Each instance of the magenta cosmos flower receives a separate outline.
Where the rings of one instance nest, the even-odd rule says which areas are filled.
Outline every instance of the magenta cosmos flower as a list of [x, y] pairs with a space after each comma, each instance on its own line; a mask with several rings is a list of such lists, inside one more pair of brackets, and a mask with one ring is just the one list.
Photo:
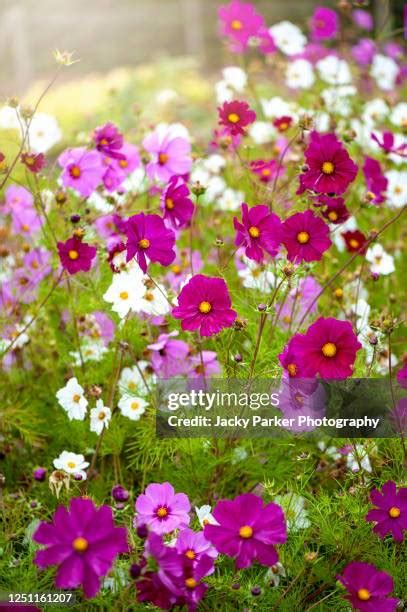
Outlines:
[[230, 102], [224, 102], [222, 106], [218, 108], [219, 116], [219, 124], [225, 126], [231, 135], [245, 134], [245, 128], [256, 120], [256, 113], [250, 109], [249, 105], [245, 102], [235, 100]]
[[186, 174], [190, 171], [192, 166], [191, 147], [190, 143], [184, 138], [179, 136], [175, 136], [171, 130], [164, 131], [158, 128], [154, 132], [146, 136], [143, 141], [143, 145], [147, 152], [151, 154], [151, 160], [145, 168], [150, 179], [168, 182], [171, 177], [175, 175], [182, 175]]
[[329, 222], [333, 224], [342, 224], [350, 217], [350, 213], [346, 206], [342, 197], [333, 198], [329, 196], [325, 195], [320, 195], [314, 203], [315, 206], [320, 206], [322, 215]]
[[277, 254], [278, 248], [281, 241], [281, 222], [278, 216], [274, 213], [270, 213], [269, 208], [265, 205], [258, 205], [249, 209], [246, 203], [241, 204], [242, 215], [242, 219], [241, 223], [235, 216], [234, 225], [236, 232], [235, 245], [239, 247], [242, 246], [245, 248], [245, 254], [248, 258], [258, 262], [262, 262], [264, 258], [264, 251], [273, 256]]
[[339, 21], [337, 13], [333, 10], [325, 7], [316, 7], [313, 15], [311, 19], [311, 35], [314, 40], [323, 40], [332, 38], [337, 35], [339, 28]]
[[386, 198], [385, 193], [388, 186], [388, 180], [383, 173], [379, 162], [375, 159], [366, 156], [363, 167], [363, 172], [367, 188], [370, 201], [374, 204], [380, 204], [384, 202]]
[[96, 255], [97, 249], [89, 244], [82, 242], [82, 240], [74, 236], [68, 239], [65, 243], [61, 242], [57, 242], [58, 251], [62, 266], [72, 275], [82, 271], [87, 271], [91, 268], [93, 259]]
[[252, 3], [244, 2], [240, 2], [240, 0], [232, 0], [229, 4], [219, 7], [218, 12], [220, 23], [220, 33], [229, 39], [232, 44], [232, 50], [235, 52], [243, 52], [248, 46], [250, 39], [256, 37], [263, 32], [265, 24], [263, 17], [256, 12]]
[[90, 598], [95, 596], [100, 588], [100, 578], [106, 575], [110, 570], [114, 561], [119, 554], [128, 552], [127, 531], [125, 527], [115, 527], [111, 507], [103, 505], [98, 509], [90, 499], [80, 498], [72, 498], [68, 509], [59, 505], [54, 515], [52, 523], [41, 522], [33, 536], [34, 541], [46, 546], [46, 548], [37, 552], [34, 561], [41, 569], [53, 565], [59, 566], [54, 585], [58, 588], [72, 589], [82, 585], [86, 597]]
[[135, 256], [144, 274], [147, 269], [147, 258], [154, 262], [158, 262], [165, 266], [173, 262], [176, 255], [174, 250], [175, 240], [175, 236], [174, 232], [166, 227], [163, 220], [159, 215], [139, 213], [130, 217], [127, 222], [125, 228], [125, 232], [127, 236], [127, 262]]
[[[124, 143], [122, 148], [115, 152], [116, 157], [112, 158], [106, 157], [104, 160], [104, 164], [106, 169], [103, 178], [103, 183], [107, 190], [111, 192], [117, 190], [129, 175], [141, 165], [138, 148], [132, 144]], [[121, 155], [120, 159], [116, 156]]]
[[103, 165], [101, 155], [96, 151], [89, 151], [84, 148], [80, 147], [65, 150], [59, 157], [58, 162], [63, 169], [61, 179], [64, 187], [69, 187], [74, 189], [83, 197], [89, 197], [95, 190], [101, 182], [105, 169]]
[[280, 506], [274, 503], [264, 504], [261, 498], [251, 493], [238, 495], [234, 500], [223, 500], [217, 503], [213, 515], [218, 525], [207, 524], [204, 529], [205, 538], [213, 544], [218, 552], [236, 558], [236, 568], [241, 569], [250, 566], [254, 560], [266, 566], [273, 566], [278, 560], [278, 553], [273, 545], [284, 543], [287, 538], [285, 521], [283, 512]]
[[392, 577], [384, 571], [379, 570], [374, 566], [370, 564], [362, 562], [351, 562], [345, 567], [342, 575], [338, 575], [337, 579], [344, 585], [348, 592], [346, 599], [351, 602], [353, 608], [362, 612], [391, 612], [396, 609], [399, 599], [386, 597], [393, 591], [394, 586]]
[[148, 485], [144, 493], [139, 495], [135, 503], [136, 515], [134, 522], [136, 527], [142, 525], [147, 525], [154, 532], [158, 534], [163, 534], [171, 532], [179, 528], [188, 526], [190, 519], [189, 512], [191, 507], [187, 495], [183, 493], [175, 493], [174, 489], [170, 483], [166, 482], [161, 484], [157, 483], [153, 483]]
[[296, 357], [306, 364], [307, 375], [311, 376], [318, 372], [323, 379], [344, 379], [352, 375], [357, 352], [362, 346], [353, 330], [351, 323], [347, 321], [342, 321], [331, 317], [325, 318], [321, 317], [308, 328], [305, 336], [298, 335], [299, 340], [295, 346]]
[[194, 209], [194, 205], [191, 199], [189, 190], [183, 179], [177, 176], [173, 176], [164, 190], [161, 199], [161, 207], [163, 211], [164, 219], [168, 220], [175, 229], [186, 227], [189, 223], [193, 215]]
[[329, 237], [329, 229], [327, 225], [311, 211], [308, 210], [302, 213], [296, 213], [287, 218], [282, 225], [282, 241], [287, 250], [287, 256], [289, 260], [297, 263], [315, 261], [319, 261], [326, 250], [329, 249], [332, 243]]
[[123, 137], [116, 126], [113, 123], [109, 122], [104, 125], [96, 128], [93, 134], [93, 138], [97, 150], [107, 156], [118, 159], [122, 159], [123, 155], [120, 150], [123, 145]]
[[231, 301], [226, 283], [222, 278], [210, 277], [203, 275], [195, 275], [190, 280], [183, 288], [178, 297], [178, 305], [172, 311], [172, 315], [177, 319], [182, 319], [181, 325], [183, 330], [193, 331], [199, 329], [201, 336], [211, 336], [219, 332], [224, 328], [232, 326], [238, 314], [231, 307]]
[[370, 495], [370, 501], [378, 508], [370, 510], [366, 516], [366, 520], [377, 522], [372, 530], [383, 539], [390, 532], [397, 542], [402, 542], [404, 538], [403, 531], [407, 529], [407, 488], [401, 488], [397, 491], [395, 482], [391, 481], [387, 481], [383, 486], [381, 491], [373, 489]]
[[307, 169], [304, 173], [300, 175], [300, 184], [299, 194], [308, 189], [318, 193], [337, 194], [341, 194], [345, 192], [349, 184], [355, 179], [358, 169], [357, 165], [352, 161], [343, 145], [336, 137], [335, 133], [323, 134], [313, 131], [310, 136], [310, 142], [305, 154]]

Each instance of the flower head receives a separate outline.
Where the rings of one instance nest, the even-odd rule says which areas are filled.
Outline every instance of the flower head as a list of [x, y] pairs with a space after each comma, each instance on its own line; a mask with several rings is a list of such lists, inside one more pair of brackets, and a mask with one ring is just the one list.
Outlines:
[[190, 351], [189, 345], [183, 341], [175, 338], [179, 333], [175, 331], [168, 334], [161, 334], [156, 341], [147, 347], [152, 351], [151, 365], [157, 375], [163, 378], [169, 378], [175, 376], [181, 376], [186, 374], [190, 368], [190, 364], [188, 362], [188, 358]]
[[344, 223], [350, 217], [350, 213], [345, 204], [343, 198], [339, 197], [333, 198], [326, 195], [320, 195], [315, 202], [315, 206], [321, 206], [322, 216], [329, 222], [336, 225]]
[[76, 419], [79, 420], [83, 420], [86, 414], [88, 402], [84, 395], [84, 390], [75, 377], [69, 379], [65, 387], [58, 390], [56, 394], [59, 403], [67, 413], [70, 420]]
[[330, 247], [332, 243], [329, 237], [329, 229], [327, 225], [311, 211], [308, 210], [302, 213], [296, 213], [288, 217], [282, 225], [282, 241], [287, 250], [287, 256], [289, 260], [297, 263], [315, 261], [319, 261], [322, 257], [323, 253]]
[[102, 181], [103, 175], [105, 170], [103, 165], [101, 156], [98, 151], [89, 151], [84, 148], [80, 147], [65, 150], [58, 158], [58, 162], [63, 170], [61, 177], [64, 187], [70, 187], [76, 190], [83, 197], [87, 198], [93, 193]]
[[264, 28], [265, 23], [263, 17], [257, 13], [252, 3], [246, 2], [242, 2], [239, 0], [232, 0], [229, 4], [219, 7], [218, 12], [220, 23], [220, 28], [221, 34], [230, 40], [232, 50], [236, 52], [243, 52], [248, 46], [251, 39], [258, 36], [260, 31]]
[[87, 271], [91, 268], [93, 259], [95, 258], [97, 252], [96, 248], [86, 243], [82, 242], [82, 240], [74, 236], [64, 242], [57, 242], [58, 251], [62, 266], [71, 275], [75, 274], [81, 271]]
[[389, 532], [397, 542], [401, 542], [404, 538], [403, 531], [407, 529], [407, 488], [401, 488], [397, 490], [395, 482], [391, 481], [387, 481], [383, 486], [381, 490], [373, 489], [370, 495], [370, 500], [377, 507], [369, 511], [365, 518], [368, 521], [372, 521], [376, 523], [372, 530], [383, 539]]
[[230, 102], [224, 102], [223, 106], [218, 108], [219, 114], [219, 124], [225, 126], [231, 135], [245, 134], [245, 128], [256, 120], [256, 113], [250, 109], [249, 105], [245, 102], [235, 100]]
[[306, 161], [308, 168], [300, 177], [301, 186], [299, 192], [308, 189], [318, 193], [335, 194], [341, 194], [345, 192], [349, 184], [355, 179], [358, 169], [357, 165], [352, 161], [343, 145], [336, 137], [334, 133], [323, 134], [313, 131], [310, 137], [310, 142], [308, 147], [305, 152]]
[[164, 219], [168, 220], [174, 228], [178, 229], [188, 225], [192, 217], [194, 210], [194, 205], [190, 197], [189, 189], [181, 177], [173, 176], [170, 180], [163, 192], [161, 198], [161, 206], [163, 213]]
[[147, 258], [154, 262], [158, 262], [165, 266], [171, 264], [174, 260], [176, 255], [173, 249], [175, 244], [175, 235], [173, 231], [166, 228], [163, 220], [159, 215], [140, 213], [130, 217], [127, 222], [125, 229], [127, 237], [127, 262], [136, 257], [138, 263], [144, 274], [147, 270]]
[[96, 407], [90, 411], [90, 431], [94, 432], [98, 435], [100, 435], [104, 428], [108, 428], [111, 417], [111, 412], [110, 408], [106, 407], [101, 399], [98, 399], [96, 403]]
[[192, 331], [199, 329], [201, 336], [211, 336], [218, 333], [224, 328], [232, 326], [238, 314], [231, 307], [231, 301], [226, 283], [223, 279], [214, 277], [209, 277], [202, 275], [195, 275], [190, 280], [183, 288], [178, 297], [178, 305], [172, 311], [172, 315], [178, 319], [182, 319], [182, 329]]
[[104, 125], [95, 129], [93, 137], [97, 150], [107, 156], [118, 159], [122, 159], [123, 157], [119, 151], [123, 145], [123, 137], [114, 124], [109, 122]]
[[115, 527], [111, 507], [104, 505], [97, 509], [92, 500], [78, 497], [71, 499], [69, 509], [62, 506], [58, 506], [51, 523], [42, 522], [36, 530], [33, 536], [34, 541], [47, 547], [37, 552], [34, 561], [41, 569], [53, 565], [59, 566], [54, 585], [58, 588], [69, 589], [76, 588], [82, 585], [86, 598], [94, 597], [100, 589], [100, 579], [109, 572], [117, 556], [121, 553], [128, 552], [127, 531], [125, 527]]
[[271, 566], [278, 561], [278, 555], [274, 545], [286, 542], [286, 528], [283, 511], [277, 504], [271, 503], [265, 505], [260, 497], [250, 493], [237, 496], [234, 500], [223, 500], [217, 503], [213, 515], [218, 524], [207, 524], [204, 529], [205, 538], [211, 542], [220, 553], [236, 558], [236, 567], [240, 569], [248, 567], [256, 560], [263, 565]]
[[339, 26], [339, 21], [337, 13], [333, 10], [325, 7], [316, 7], [311, 20], [311, 35], [314, 40], [324, 40], [334, 38], [338, 32]]
[[38, 153], [24, 152], [21, 156], [21, 161], [31, 173], [35, 174], [39, 172], [44, 167], [45, 163], [45, 157], [43, 153]]
[[281, 222], [279, 218], [276, 214], [270, 212], [268, 207], [264, 205], [255, 206], [249, 209], [247, 204], [243, 203], [241, 207], [242, 211], [242, 219], [241, 223], [235, 216], [234, 225], [236, 231], [235, 246], [245, 246], [245, 253], [248, 258], [258, 262], [264, 261], [264, 251], [273, 256], [277, 254], [281, 238]]
[[357, 252], [362, 255], [366, 254], [367, 248], [367, 240], [363, 233], [358, 230], [353, 231], [348, 231], [341, 233], [345, 241], [347, 250], [353, 253]]
[[363, 167], [363, 171], [368, 191], [372, 195], [371, 202], [375, 204], [381, 204], [386, 200], [385, 194], [388, 184], [388, 180], [383, 173], [379, 162], [372, 158], [366, 156]]
[[177, 135], [173, 130], [157, 128], [154, 132], [146, 136], [143, 141], [143, 145], [146, 151], [150, 153], [152, 158], [146, 167], [147, 173], [151, 180], [157, 179], [158, 181], [168, 182], [172, 176], [184, 175], [190, 171], [192, 166], [191, 151], [191, 146], [189, 142], [185, 137]]
[[84, 456], [81, 454], [76, 454], [72, 452], [67, 451], [63, 451], [58, 458], [53, 461], [53, 465], [57, 470], [61, 470], [67, 473], [75, 476], [79, 475], [82, 480], [86, 480], [86, 474], [85, 469], [89, 466], [89, 462], [86, 462]]
[[153, 483], [148, 485], [144, 493], [139, 495], [136, 501], [135, 507], [136, 511], [135, 525], [146, 525], [154, 532], [158, 534], [170, 533], [176, 529], [188, 526], [190, 521], [189, 512], [191, 507], [188, 497], [183, 493], [175, 493], [174, 489], [170, 483], [166, 482], [164, 483]]
[[356, 609], [362, 612], [370, 612], [374, 610], [386, 612], [390, 612], [395, 610], [399, 600], [394, 598], [386, 598], [394, 589], [392, 577], [384, 571], [380, 571], [374, 566], [370, 564], [362, 562], [351, 562], [344, 568], [342, 576], [338, 574], [337, 579], [344, 585], [348, 592], [346, 599], [351, 602], [352, 606]]

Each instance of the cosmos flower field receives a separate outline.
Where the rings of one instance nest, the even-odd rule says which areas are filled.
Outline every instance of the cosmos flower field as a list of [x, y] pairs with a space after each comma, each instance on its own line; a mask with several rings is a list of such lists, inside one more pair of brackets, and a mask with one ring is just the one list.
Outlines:
[[[76, 123], [42, 110], [57, 89], [60, 72], [75, 73], [77, 57], [69, 52], [56, 52], [56, 77], [27, 103], [11, 97], [0, 110], [0, 518], [0, 592], [2, 602], [38, 609], [63, 608], [52, 595], [73, 593], [72, 610], [178, 610], [387, 611], [404, 609], [407, 511], [406, 461], [407, 403], [407, 354], [405, 345], [407, 156], [403, 30], [384, 29], [367, 2], [339, 1], [336, 8], [316, 7], [306, 23], [274, 22], [252, 3], [235, 0], [218, 8], [219, 52], [224, 54], [226, 67], [213, 77], [200, 76], [193, 96], [184, 92], [182, 68], [170, 88], [162, 86], [136, 103], [132, 87], [117, 86], [106, 108], [75, 113]], [[157, 391], [162, 381], [180, 380], [186, 390], [206, 388], [214, 379], [237, 380], [251, 388], [258, 380], [280, 380], [290, 401], [276, 409], [280, 417], [296, 415], [323, 380], [350, 385], [353, 379], [379, 379], [390, 393], [391, 434], [348, 438], [314, 428], [287, 428], [283, 436], [159, 436], [156, 429]]]

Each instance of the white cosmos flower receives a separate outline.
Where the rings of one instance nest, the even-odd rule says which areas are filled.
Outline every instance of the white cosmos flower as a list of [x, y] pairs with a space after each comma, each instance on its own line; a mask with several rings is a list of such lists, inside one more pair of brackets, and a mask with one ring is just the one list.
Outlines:
[[247, 84], [247, 75], [244, 70], [237, 66], [228, 66], [230, 67], [225, 67], [222, 71], [223, 80], [229, 87], [233, 88], [236, 92], [241, 93], [244, 91]]
[[101, 399], [98, 399], [96, 403], [96, 407], [90, 410], [90, 431], [97, 433], [97, 435], [100, 435], [104, 427], [108, 428], [111, 417], [111, 412], [110, 408], [106, 407]]
[[359, 472], [361, 469], [368, 472], [372, 472], [372, 468], [370, 462], [369, 457], [366, 450], [363, 445], [357, 444], [356, 447], [356, 455], [354, 450], [347, 454], [347, 467], [353, 472]]
[[290, 531], [295, 531], [309, 527], [311, 523], [310, 522], [306, 511], [304, 507], [305, 505], [305, 499], [299, 495], [290, 493], [282, 496], [276, 496], [275, 502], [281, 505], [284, 510], [287, 522], [287, 529]]
[[229, 211], [233, 211], [237, 210], [245, 199], [244, 193], [240, 191], [233, 190], [232, 188], [227, 188], [217, 200], [218, 206], [220, 210]]
[[91, 204], [96, 210], [102, 213], [107, 214], [111, 213], [114, 209], [114, 206], [107, 201], [105, 197], [103, 197], [99, 192], [95, 191], [87, 199], [87, 203]]
[[387, 203], [392, 208], [400, 208], [407, 204], [407, 171], [391, 170], [385, 173], [385, 175], [388, 181], [387, 194]]
[[134, 300], [132, 306], [132, 310], [137, 313], [142, 312], [148, 315], [156, 316], [165, 315], [169, 313], [172, 307], [166, 296], [166, 290], [162, 284], [158, 283], [148, 288], [145, 285], [143, 294]]
[[302, 59], [298, 59], [289, 63], [286, 72], [286, 83], [288, 87], [295, 89], [307, 89], [311, 88], [315, 81], [315, 77], [312, 65], [308, 60]]
[[212, 154], [206, 158], [203, 162], [204, 167], [213, 174], [217, 174], [226, 166], [226, 161], [224, 157], [218, 154]]
[[344, 60], [342, 60], [335, 56], [329, 55], [317, 62], [316, 66], [320, 74], [321, 79], [330, 84], [335, 85], [345, 85], [351, 82], [352, 78], [348, 63]]
[[299, 27], [288, 21], [282, 21], [269, 28], [269, 31], [277, 47], [286, 55], [294, 55], [302, 52], [307, 42], [305, 35], [302, 32]]
[[[120, 189], [125, 191], [125, 192], [137, 194], [138, 193], [146, 190], [148, 182], [147, 178], [146, 173], [143, 167], [139, 167], [134, 170], [131, 174], [127, 176], [126, 180], [121, 184]], [[117, 203], [121, 203], [122, 197], [118, 197], [115, 192], [114, 197]]]
[[7, 129], [20, 129], [20, 125], [17, 114], [19, 109], [13, 108], [7, 105], [0, 108], [0, 128]]
[[59, 456], [58, 458], [53, 461], [53, 464], [56, 469], [64, 471], [69, 474], [76, 475], [80, 475], [82, 478], [82, 480], [86, 480], [87, 476], [85, 470], [89, 466], [89, 462], [85, 461], [84, 455], [71, 452], [64, 450]]
[[230, 86], [226, 82], [222, 80], [215, 83], [215, 89], [216, 99], [218, 104], [223, 104], [224, 102], [228, 102], [232, 101], [234, 97], [234, 93]]
[[249, 135], [256, 144], [264, 144], [272, 141], [275, 137], [277, 132], [274, 126], [270, 123], [265, 122], [261, 121], [256, 121], [248, 127], [248, 133]]
[[103, 340], [99, 340], [85, 339], [81, 345], [81, 351], [72, 351], [69, 353], [73, 360], [73, 365], [80, 366], [82, 362], [93, 361], [101, 361], [104, 356], [108, 351], [108, 348], [104, 344]]
[[273, 566], [269, 568], [265, 576], [272, 586], [276, 587], [279, 585], [281, 577], [285, 577], [286, 573], [285, 569], [281, 563], [277, 561]]
[[69, 379], [65, 386], [57, 391], [56, 396], [60, 405], [67, 412], [69, 420], [84, 420], [87, 411], [88, 401], [84, 395], [84, 389], [78, 382], [77, 378], [74, 377]]
[[394, 88], [399, 70], [398, 64], [390, 57], [380, 54], [376, 54], [373, 59], [370, 74], [375, 80], [378, 87], [385, 91], [389, 91]]
[[113, 275], [113, 279], [110, 286], [103, 296], [104, 301], [112, 303], [112, 310], [116, 312], [121, 319], [125, 318], [128, 313], [138, 305], [139, 301], [145, 293], [145, 287], [142, 281], [143, 275], [141, 269], [139, 275], [127, 272], [122, 272]]
[[118, 406], [123, 416], [125, 416], [133, 420], [139, 420], [142, 414], [144, 414], [146, 408], [148, 404], [143, 398], [134, 396], [124, 395], [119, 399]]
[[371, 264], [370, 267], [371, 272], [386, 275], [390, 274], [395, 271], [394, 260], [393, 256], [392, 256], [385, 251], [382, 245], [376, 243], [373, 246], [369, 247], [366, 253], [366, 260]]
[[213, 516], [211, 512], [211, 505], [204, 505], [200, 507], [195, 507], [195, 511], [201, 527], [205, 527], [206, 524], [218, 525], [218, 523]]
[[62, 134], [58, 123], [54, 116], [43, 113], [37, 113], [32, 117], [28, 131], [28, 139], [30, 150], [40, 153], [45, 153], [61, 140]]
[[355, 87], [350, 85], [345, 85], [333, 88], [328, 88], [322, 91], [321, 95], [325, 103], [326, 108], [330, 109], [330, 112], [334, 112], [344, 117], [349, 116], [352, 109], [351, 105], [353, 97], [356, 95], [357, 91]]
[[275, 285], [275, 277], [273, 273], [262, 266], [251, 260], [245, 258], [246, 267], [238, 271], [238, 276], [242, 279], [244, 287], [258, 290], [263, 293], [267, 292]]
[[395, 125], [399, 127], [407, 127], [407, 102], [400, 102], [393, 108], [390, 117], [390, 121]]
[[268, 100], [262, 99], [261, 103], [264, 114], [267, 118], [275, 118], [287, 115], [293, 116], [293, 109], [292, 105], [287, 102], [282, 98], [278, 96], [276, 96]]
[[387, 104], [383, 99], [379, 98], [374, 98], [366, 103], [363, 110], [362, 117], [363, 121], [370, 125], [374, 125], [381, 122], [389, 113], [389, 108]]
[[121, 372], [119, 380], [119, 388], [122, 394], [132, 396], [146, 393], [147, 389], [143, 379], [143, 376], [146, 380], [150, 376], [146, 370], [150, 364], [146, 361], [138, 361], [137, 366], [129, 367], [125, 367]]

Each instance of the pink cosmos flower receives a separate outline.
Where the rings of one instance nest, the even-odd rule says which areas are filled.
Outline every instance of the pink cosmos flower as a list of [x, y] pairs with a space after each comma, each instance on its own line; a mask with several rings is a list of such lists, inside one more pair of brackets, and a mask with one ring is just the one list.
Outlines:
[[184, 528], [178, 535], [175, 547], [179, 554], [190, 561], [195, 565], [204, 554], [214, 559], [219, 555], [216, 550], [205, 537], [203, 531], [197, 532], [194, 531], [189, 528]]
[[175, 229], [187, 227], [194, 213], [194, 205], [190, 197], [189, 189], [181, 177], [173, 176], [163, 191], [161, 198], [161, 207], [163, 211], [164, 219], [168, 220]]
[[270, 567], [278, 561], [278, 554], [274, 545], [284, 543], [287, 538], [285, 521], [283, 512], [280, 506], [274, 503], [264, 504], [261, 498], [251, 493], [238, 495], [234, 500], [225, 500], [219, 501], [213, 511], [213, 515], [218, 525], [209, 524], [205, 525], [204, 532], [205, 538], [213, 544], [218, 552], [236, 558], [236, 568], [240, 569], [248, 567], [256, 560], [263, 565]]
[[175, 493], [174, 489], [170, 483], [167, 482], [163, 483], [153, 483], [148, 485], [144, 493], [139, 495], [135, 503], [136, 515], [134, 522], [135, 527], [142, 525], [146, 525], [150, 530], [158, 534], [170, 533], [176, 529], [188, 526], [190, 519], [189, 512], [191, 507], [188, 497], [183, 493]]
[[309, 376], [319, 373], [323, 379], [344, 379], [352, 375], [357, 353], [362, 347], [349, 321], [342, 321], [331, 317], [325, 318], [321, 317], [308, 328], [306, 335], [298, 335], [298, 340], [295, 346], [295, 354], [298, 360], [302, 360]]
[[245, 134], [245, 128], [256, 120], [256, 113], [250, 109], [249, 105], [245, 102], [235, 100], [230, 102], [224, 102], [222, 106], [218, 108], [219, 116], [219, 124], [225, 126], [231, 135]]
[[182, 319], [181, 325], [183, 330], [193, 331], [199, 329], [201, 336], [211, 336], [218, 333], [224, 328], [232, 326], [238, 314], [231, 307], [231, 301], [226, 283], [222, 278], [204, 276], [199, 274], [192, 277], [188, 283], [184, 286], [178, 297], [178, 305], [172, 311], [172, 315], [177, 319]]
[[376, 160], [367, 156], [366, 155], [363, 167], [363, 171], [368, 191], [371, 195], [370, 201], [375, 204], [380, 204], [384, 202], [386, 198], [385, 193], [388, 186], [388, 180], [381, 170], [380, 163]]
[[33, 207], [34, 199], [32, 195], [28, 190], [22, 187], [15, 185], [9, 185], [5, 191], [5, 201], [4, 212], [7, 214], [12, 214], [14, 208], [23, 209], [32, 209]]
[[43, 223], [43, 221], [34, 208], [30, 208], [25, 206], [18, 205], [12, 208], [12, 222], [13, 230], [17, 233], [26, 236], [31, 236], [39, 231]]
[[122, 153], [120, 150], [123, 145], [123, 137], [116, 126], [113, 123], [109, 122], [104, 125], [95, 129], [93, 137], [97, 150], [106, 156], [118, 159], [122, 159]]
[[398, 371], [397, 376], [397, 381], [399, 385], [403, 388], [407, 388], [407, 363], [405, 363], [402, 368]]
[[160, 334], [157, 340], [153, 343], [146, 346], [153, 352], [151, 360], [151, 364], [154, 371], [160, 378], [170, 378], [176, 376], [182, 376], [186, 374], [190, 367], [188, 360], [188, 356], [190, 352], [190, 348], [188, 344], [181, 340], [175, 339], [178, 334], [177, 330], [167, 334]]
[[97, 252], [96, 248], [86, 243], [82, 242], [82, 240], [74, 236], [64, 242], [57, 242], [58, 252], [63, 268], [67, 270], [70, 275], [76, 274], [81, 271], [86, 271], [90, 270], [94, 258]]
[[338, 575], [337, 579], [344, 585], [348, 592], [346, 599], [351, 602], [353, 608], [362, 612], [391, 612], [395, 610], [399, 600], [394, 598], [386, 597], [394, 590], [394, 585], [392, 577], [384, 571], [380, 571], [374, 566], [370, 564], [362, 562], [350, 562], [344, 569], [342, 575]]
[[175, 236], [174, 232], [166, 227], [163, 220], [159, 215], [139, 213], [130, 217], [127, 222], [125, 228], [125, 232], [127, 236], [127, 252], [126, 261], [130, 261], [135, 256], [138, 263], [144, 274], [147, 270], [147, 258], [154, 262], [158, 262], [165, 266], [169, 265], [175, 258], [174, 246], [175, 242]]
[[324, 222], [311, 211], [308, 210], [302, 213], [296, 213], [287, 218], [282, 225], [282, 241], [287, 250], [287, 256], [289, 260], [297, 263], [315, 261], [319, 261], [326, 250], [329, 249], [332, 243], [329, 237], [329, 228]]
[[[188, 275], [191, 274], [191, 260], [190, 251], [186, 249], [181, 249], [177, 255], [169, 271], [165, 277], [174, 292], [179, 292], [179, 291], [186, 280]], [[203, 266], [203, 260], [199, 251], [192, 251], [192, 270], [196, 273], [200, 272]]]
[[51, 523], [42, 522], [36, 530], [33, 536], [34, 541], [46, 546], [46, 548], [37, 552], [33, 562], [42, 569], [54, 564], [59, 566], [55, 581], [55, 587], [65, 589], [73, 589], [82, 585], [86, 598], [93, 598], [100, 589], [100, 579], [109, 572], [117, 556], [121, 553], [128, 552], [127, 535], [126, 527], [115, 527], [111, 507], [103, 505], [97, 509], [92, 500], [78, 497], [71, 499], [69, 509], [62, 506], [58, 507]]
[[311, 305], [307, 316], [311, 316], [317, 309], [317, 304], [313, 303], [315, 295], [319, 293], [321, 287], [311, 275], [303, 278], [299, 281], [298, 286], [291, 289], [281, 307], [277, 303], [276, 309], [279, 314], [278, 319], [282, 328], [287, 329], [289, 326], [296, 325]]
[[316, 206], [320, 206], [323, 217], [333, 224], [342, 224], [350, 217], [350, 213], [346, 206], [342, 197], [333, 198], [329, 196], [325, 195], [321, 195], [315, 200], [314, 205]]
[[[132, 144], [124, 143], [122, 147], [115, 153], [115, 157], [108, 157], [104, 158], [104, 164], [106, 168], [103, 178], [103, 183], [107, 190], [111, 192], [117, 190], [130, 174], [142, 165], [141, 164], [138, 148]], [[120, 158], [116, 157], [120, 154]]]
[[281, 222], [278, 216], [274, 213], [270, 213], [269, 208], [265, 205], [258, 205], [249, 209], [246, 203], [241, 204], [242, 216], [242, 223], [235, 216], [234, 221], [234, 225], [236, 232], [235, 245], [245, 247], [245, 253], [248, 258], [258, 262], [262, 262], [264, 258], [264, 251], [273, 256], [277, 254], [281, 239]]
[[89, 197], [95, 190], [102, 181], [102, 178], [105, 171], [102, 161], [101, 155], [96, 151], [89, 151], [83, 147], [79, 147], [65, 150], [59, 157], [58, 162], [63, 169], [61, 179], [63, 184], [66, 188], [70, 187], [76, 190], [83, 197]]
[[325, 7], [316, 7], [313, 15], [311, 19], [311, 35], [314, 40], [324, 40], [333, 38], [337, 35], [339, 28], [339, 21], [337, 13], [333, 10]]
[[40, 247], [36, 247], [27, 253], [24, 257], [23, 263], [33, 283], [36, 285], [51, 272], [52, 269], [49, 263], [51, 256], [50, 252]]
[[351, 52], [353, 57], [359, 65], [364, 66], [370, 65], [374, 57], [377, 52], [377, 48], [375, 42], [368, 38], [364, 38], [359, 40], [357, 44], [352, 47]]
[[389, 480], [383, 486], [381, 491], [374, 489], [371, 491], [370, 500], [377, 508], [369, 511], [365, 518], [368, 521], [372, 521], [376, 523], [372, 530], [383, 539], [389, 532], [397, 542], [402, 542], [404, 538], [403, 531], [407, 530], [407, 488], [401, 488], [397, 491], [395, 482]]
[[252, 3], [242, 2], [239, 0], [232, 0], [229, 4], [219, 7], [218, 12], [220, 23], [220, 31], [221, 35], [227, 37], [231, 43], [231, 49], [233, 52], [240, 53], [246, 50], [249, 44], [250, 39], [258, 36], [260, 31], [265, 30], [265, 23], [263, 17], [257, 13]]
[[147, 174], [151, 180], [158, 180], [164, 182], [168, 182], [172, 176], [186, 175], [191, 169], [192, 165], [191, 150], [191, 145], [185, 138], [176, 136], [169, 130], [164, 132], [158, 128], [143, 139], [143, 147], [150, 153], [152, 158], [146, 167]]
[[352, 13], [353, 20], [357, 26], [368, 31], [373, 30], [374, 24], [372, 15], [368, 12], [362, 9], [355, 9]]
[[279, 176], [284, 173], [285, 170], [281, 165], [279, 169], [276, 160], [270, 160], [266, 161], [262, 160], [255, 160], [250, 163], [250, 169], [253, 173], [257, 175], [262, 182], [268, 183], [276, 178], [277, 172]]
[[355, 179], [358, 169], [357, 165], [352, 161], [343, 145], [336, 137], [334, 133], [323, 134], [313, 131], [310, 136], [310, 142], [305, 152], [306, 161], [308, 168], [304, 173], [300, 175], [300, 188], [298, 194], [308, 189], [318, 193], [337, 194], [341, 194], [345, 192], [349, 184]]
[[190, 356], [189, 365], [188, 378], [194, 378], [205, 379], [211, 376], [215, 376], [220, 374], [221, 370], [219, 362], [217, 358], [217, 352], [204, 350], [199, 354]]

